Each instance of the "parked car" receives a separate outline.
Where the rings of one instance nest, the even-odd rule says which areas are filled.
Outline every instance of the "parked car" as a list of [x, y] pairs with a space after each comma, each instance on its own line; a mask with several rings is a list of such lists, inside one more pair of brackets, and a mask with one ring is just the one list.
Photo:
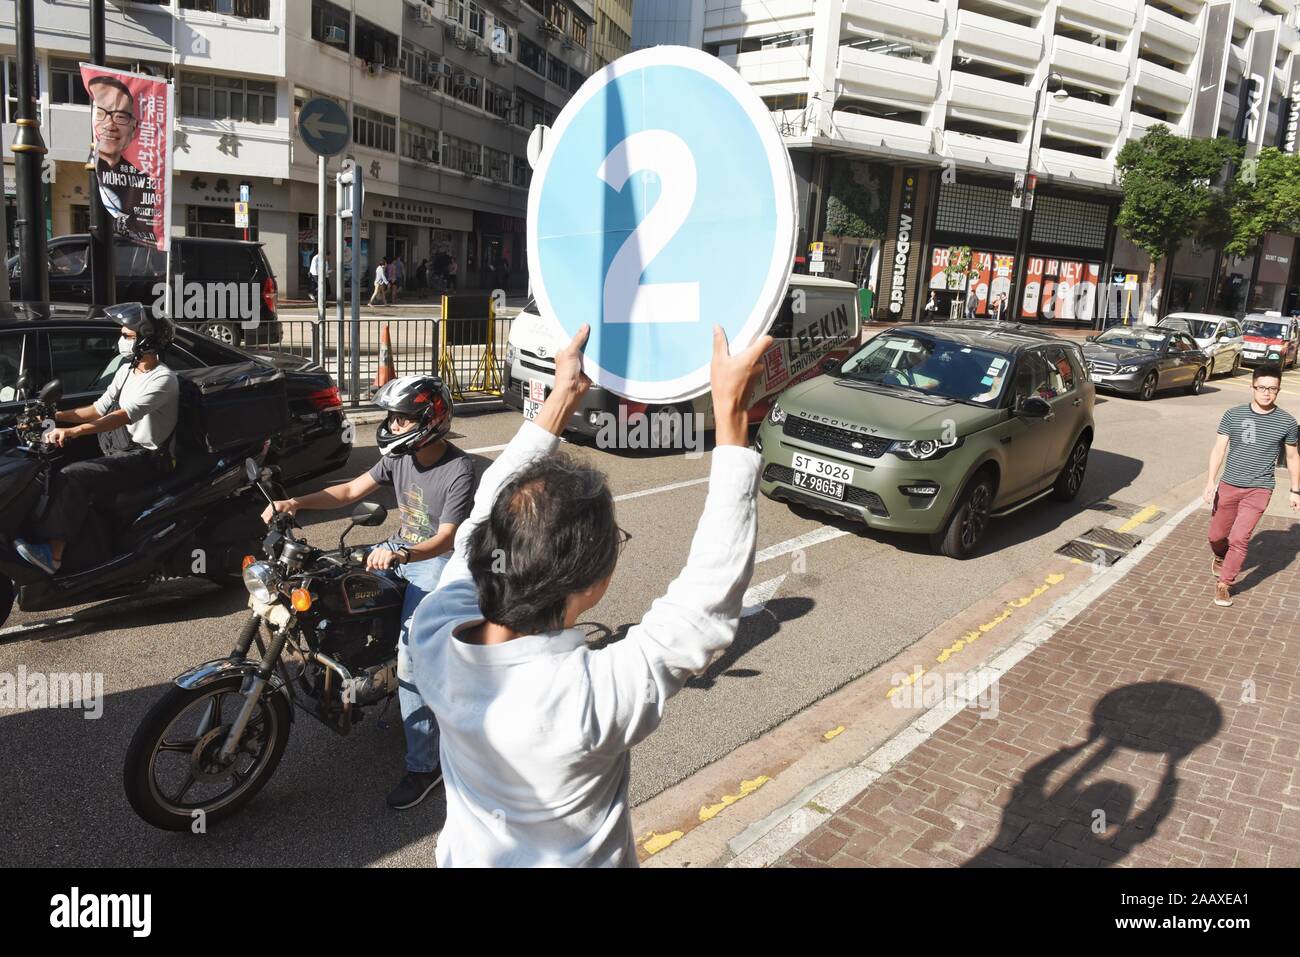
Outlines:
[[[104, 318], [98, 308], [75, 304], [38, 305], [15, 303], [0, 305], [0, 429], [12, 425], [25, 401], [50, 379], [60, 379], [63, 395], [58, 408], [74, 408], [90, 404], [103, 393], [123, 359], [116, 350], [121, 326]], [[345, 465], [353, 448], [338, 389], [328, 373], [306, 360], [292, 356], [257, 357], [189, 329], [181, 328], [164, 361], [176, 371], [245, 362], [252, 358], [284, 370], [291, 419], [289, 427], [273, 440], [267, 464], [279, 466], [284, 485], [294, 485]]]
[[[260, 242], [194, 237], [172, 238], [171, 265], [172, 315], [181, 323], [203, 318], [200, 331], [233, 345], [277, 343], [282, 337], [278, 316], [278, 284]], [[155, 247], [135, 244], [119, 238], [114, 242], [116, 301], [155, 304], [167, 279], [167, 256]], [[48, 264], [49, 301], [93, 305], [88, 234], [70, 234], [49, 240]], [[21, 299], [19, 259], [15, 255], [7, 261], [11, 301]], [[204, 303], [202, 313], [196, 316], [192, 307], [195, 289], [212, 297], [212, 303]], [[240, 320], [247, 305], [256, 309], [258, 325], [248, 330]], [[184, 281], [178, 293], [176, 279]]]
[[930, 535], [931, 545], [947, 556], [962, 559], [974, 554], [991, 518], [1007, 514], [1049, 494], [1062, 501], [1074, 499], [1082, 485], [1094, 432], [1095, 389], [1085, 372], [1083, 354], [1076, 343], [1018, 324], [970, 321], [901, 327], [878, 333], [829, 373], [783, 391], [759, 429], [755, 444], [763, 460], [760, 490], [769, 498], [805, 505], [881, 529]]
[[1091, 381], [1100, 389], [1131, 395], [1149, 401], [1161, 389], [1181, 387], [1189, 394], [1198, 394], [1209, 374], [1210, 361], [1189, 334], [1171, 328], [1139, 327], [1114, 327], [1097, 336], [1089, 336], [1083, 350]]
[[1297, 318], [1265, 313], [1247, 315], [1242, 321], [1244, 338], [1243, 361], [1248, 365], [1275, 363], [1284, 369], [1296, 367], [1300, 348], [1300, 322]]
[[1171, 313], [1158, 322], [1158, 327], [1166, 328], [1188, 333], [1210, 360], [1209, 376], [1224, 373], [1235, 375], [1239, 372], [1243, 359], [1244, 344], [1241, 323], [1234, 318], [1211, 314], [1191, 313]]

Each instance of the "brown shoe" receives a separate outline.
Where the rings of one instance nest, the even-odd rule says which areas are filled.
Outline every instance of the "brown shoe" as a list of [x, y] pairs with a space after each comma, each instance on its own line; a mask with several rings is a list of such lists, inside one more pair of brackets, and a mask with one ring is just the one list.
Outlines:
[[1216, 585], [1216, 589], [1214, 603], [1219, 606], [1227, 607], [1233, 604], [1228, 584], [1220, 581]]
[[1216, 555], [1212, 555], [1212, 574], [1216, 581], [1220, 578], [1223, 564], [1223, 559]]

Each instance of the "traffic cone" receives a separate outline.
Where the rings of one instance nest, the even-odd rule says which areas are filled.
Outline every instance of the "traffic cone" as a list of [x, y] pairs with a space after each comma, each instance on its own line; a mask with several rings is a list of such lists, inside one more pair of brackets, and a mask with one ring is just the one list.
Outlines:
[[386, 322], [382, 329], [381, 338], [381, 343], [378, 369], [372, 387], [372, 394], [396, 377], [392, 354], [389, 326]]

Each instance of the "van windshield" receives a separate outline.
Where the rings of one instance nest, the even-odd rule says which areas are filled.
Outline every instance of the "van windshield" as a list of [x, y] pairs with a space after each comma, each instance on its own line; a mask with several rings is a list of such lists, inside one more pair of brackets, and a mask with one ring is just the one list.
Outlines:
[[917, 335], [883, 334], [872, 339], [843, 363], [838, 374], [848, 379], [921, 392], [938, 397], [989, 406], [995, 405], [1001, 397], [1012, 366], [1011, 358], [1006, 355], [954, 342]]

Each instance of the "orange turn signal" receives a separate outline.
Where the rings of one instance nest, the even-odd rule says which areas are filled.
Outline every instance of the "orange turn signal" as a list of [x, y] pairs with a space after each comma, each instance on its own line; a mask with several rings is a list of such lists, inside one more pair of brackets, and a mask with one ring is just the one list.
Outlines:
[[296, 612], [304, 612], [310, 609], [312, 602], [312, 597], [308, 590], [301, 588], [297, 588], [292, 591], [290, 596], [292, 606]]
[[256, 562], [255, 556], [251, 555], [247, 555], [242, 558], [241, 570], [248, 568], [252, 564]]

